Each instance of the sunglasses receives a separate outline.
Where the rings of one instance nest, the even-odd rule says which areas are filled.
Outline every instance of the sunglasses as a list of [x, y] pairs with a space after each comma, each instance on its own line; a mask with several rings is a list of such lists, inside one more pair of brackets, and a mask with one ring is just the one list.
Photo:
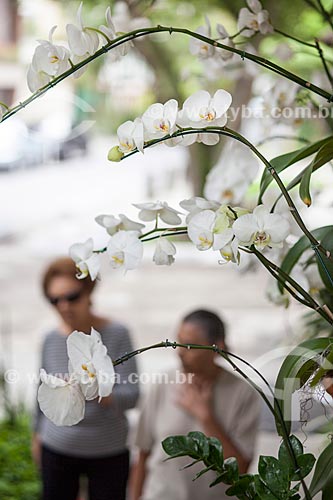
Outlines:
[[65, 295], [60, 296], [56, 297], [48, 297], [49, 302], [54, 306], [56, 306], [62, 301], [68, 302], [71, 303], [77, 302], [81, 297], [83, 293], [81, 289], [80, 291], [72, 292]]

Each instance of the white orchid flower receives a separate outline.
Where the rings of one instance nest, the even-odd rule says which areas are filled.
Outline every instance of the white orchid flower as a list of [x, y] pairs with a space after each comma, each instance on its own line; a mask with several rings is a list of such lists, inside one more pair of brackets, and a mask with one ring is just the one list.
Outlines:
[[77, 12], [77, 22], [78, 26], [71, 24], [67, 24], [66, 28], [69, 46], [72, 53], [76, 56], [81, 57], [85, 56], [86, 57], [95, 53], [99, 46], [99, 38], [96, 32], [86, 27], [84, 27], [82, 19], [82, 2], [81, 2]]
[[100, 266], [100, 256], [93, 252], [93, 241], [91, 237], [84, 243], [77, 243], [72, 245], [69, 250], [70, 257], [73, 259], [81, 274], [77, 275], [78, 279], [82, 279], [90, 275], [91, 279], [95, 280], [99, 272]]
[[63, 73], [70, 68], [69, 58], [70, 54], [68, 49], [62, 46], [53, 44], [53, 34], [57, 26], [53, 26], [49, 33], [49, 40], [38, 40], [40, 45], [36, 47], [32, 60], [32, 68], [37, 73], [41, 72], [53, 76], [57, 76]]
[[160, 237], [157, 242], [154, 254], [153, 259], [156, 265], [171, 265], [175, 260], [176, 248], [174, 244], [164, 237]]
[[38, 40], [40, 45], [37, 46], [34, 53], [31, 64], [28, 69], [27, 78], [28, 87], [31, 92], [34, 92], [46, 85], [55, 77], [63, 73], [70, 68], [69, 58], [70, 54], [67, 48], [53, 43], [53, 34], [57, 26], [53, 26], [49, 33], [49, 40]]
[[[106, 22], [106, 26], [102, 25], [99, 28], [100, 31], [106, 35], [109, 40], [114, 40], [118, 35], [115, 25], [112, 19], [110, 7], [107, 7], [105, 15]], [[109, 53], [109, 57], [113, 61], [119, 60], [121, 57], [126, 55], [133, 45], [133, 42], [126, 42], [120, 46], [113, 49]]]
[[182, 214], [169, 206], [167, 202], [162, 202], [158, 201], [156, 202], [152, 202], [137, 204], [133, 204], [134, 207], [140, 209], [139, 218], [144, 221], [156, 221], [159, 216], [161, 220], [167, 224], [172, 225], [178, 225], [181, 223], [181, 219], [178, 214]]
[[183, 106], [181, 118], [181, 121], [185, 121], [188, 125], [197, 128], [203, 128], [209, 126], [224, 126], [227, 121], [226, 113], [232, 102], [232, 97], [230, 93], [222, 89], [218, 89], [212, 98], [208, 91], [202, 90], [197, 91], [186, 99]]
[[214, 250], [219, 250], [224, 247], [232, 241], [234, 234], [232, 229], [230, 226], [230, 220], [226, 213], [217, 213], [211, 210], [205, 210], [198, 213], [192, 217], [188, 225], [188, 235], [192, 242], [196, 245], [199, 250], [207, 250], [211, 248]]
[[42, 71], [35, 71], [31, 64], [28, 69], [27, 76], [27, 82], [29, 90], [33, 93], [35, 92], [46, 85], [51, 81], [53, 77], [49, 75]]
[[115, 373], [112, 361], [108, 355], [106, 346], [102, 342], [101, 334], [92, 328], [90, 336], [77, 330], [70, 334], [67, 339], [67, 348], [69, 359], [69, 366], [70, 372], [74, 374], [81, 386], [81, 388], [86, 400], [91, 400], [97, 397], [101, 398], [111, 395], [115, 380]]
[[238, 240], [235, 236], [230, 243], [228, 243], [220, 249], [220, 253], [222, 258], [224, 262], [231, 262], [239, 264], [240, 260], [240, 255], [238, 249]]
[[236, 145], [227, 149], [223, 152], [217, 165], [214, 166], [207, 175], [204, 187], [204, 196], [210, 199], [214, 199], [224, 204], [233, 204], [241, 202], [249, 186], [253, 181], [259, 169], [259, 164], [254, 155], [248, 153], [244, 147]]
[[121, 230], [112, 236], [111, 237], [107, 246], [107, 251], [112, 269], [123, 267], [125, 271], [135, 269], [139, 264], [143, 255], [143, 245], [138, 236], [138, 231], [125, 231]]
[[137, 29], [151, 26], [151, 22], [147, 18], [141, 17], [132, 17], [129, 7], [127, 2], [122, 1], [118, 1], [114, 4], [113, 13], [113, 21], [116, 28], [117, 32], [126, 33]]
[[263, 205], [259, 205], [254, 210], [252, 214], [246, 214], [241, 216], [234, 222], [233, 227], [234, 234], [239, 240], [239, 245], [250, 246], [253, 244], [260, 249], [264, 248], [265, 246], [276, 247], [281, 247], [290, 230], [290, 223], [282, 216], [275, 213], [270, 213], [268, 209]]
[[[215, 51], [215, 47], [201, 40], [194, 38], [190, 39], [189, 47], [190, 53], [193, 55], [198, 56], [199, 59], [206, 59], [214, 56]], [[211, 25], [208, 17], [206, 15], [205, 18], [206, 26], [201, 26], [196, 29], [196, 33], [211, 39]]]
[[219, 211], [215, 213], [216, 217], [215, 222], [213, 229], [213, 234], [214, 238], [213, 245], [213, 250], [220, 250], [231, 242], [234, 236], [233, 230], [230, 226], [231, 221], [228, 215], [227, 211]]
[[134, 122], [129, 120], [120, 125], [117, 130], [117, 134], [119, 142], [119, 146], [118, 147], [121, 152], [125, 154], [129, 153], [137, 148], [140, 152], [144, 152], [143, 145], [144, 147], [144, 126], [142, 120], [139, 118], [135, 118]]
[[96, 222], [107, 230], [107, 231], [111, 236], [120, 230], [131, 231], [136, 231], [140, 232], [145, 227], [143, 224], [133, 221], [123, 214], [119, 214], [117, 218], [112, 215], [100, 215], [95, 218]]
[[192, 217], [198, 213], [204, 210], [211, 210], [215, 211], [218, 210], [221, 204], [215, 201], [214, 201], [200, 197], [193, 197], [189, 199], [182, 200], [179, 204], [183, 209], [189, 212], [186, 218], [186, 223], [188, 224]]
[[77, 381], [72, 378], [68, 381], [62, 379], [46, 373], [44, 369], [40, 370], [41, 385], [38, 390], [38, 400], [41, 411], [57, 426], [71, 426], [76, 424], [84, 418], [85, 408], [85, 399], [80, 386]]
[[[222, 24], [217, 24], [216, 26], [216, 30], [218, 34], [220, 40], [222, 40], [224, 45], [226, 45], [233, 48], [236, 46], [235, 45], [226, 29], [225, 28]], [[235, 55], [233, 54], [235, 53], [220, 49], [218, 53], [223, 61], [226, 61], [230, 59]]]
[[249, 8], [242, 8], [239, 13], [238, 22], [238, 29], [242, 31], [242, 35], [246, 37], [251, 37], [255, 32], [259, 32], [262, 34], [272, 33], [274, 29], [270, 22], [269, 16], [269, 12], [267, 10], [263, 10], [262, 6], [259, 0], [247, 0], [247, 4]]
[[[297, 94], [299, 89], [297, 85], [281, 80], [277, 80], [268, 91], [264, 92], [258, 102], [262, 105], [262, 110], [263, 116], [268, 118], [266, 121], [268, 126], [273, 122], [283, 122], [282, 123], [298, 125], [303, 121], [299, 116], [291, 117], [289, 112], [291, 108], [295, 106]], [[275, 113], [277, 109], [279, 112]]]
[[[206, 90], [200, 90], [187, 98], [184, 103], [182, 110], [178, 113], [177, 124], [184, 128], [188, 127], [197, 128], [203, 128], [213, 126], [217, 126], [222, 127], [226, 125], [227, 119], [226, 113], [232, 102], [232, 97], [230, 93], [222, 89], [218, 89], [215, 93], [213, 97]], [[219, 135], [217, 134], [202, 132], [192, 136], [185, 136], [182, 142], [185, 145], [189, 145], [196, 141], [201, 142], [207, 145], [215, 145], [219, 140]]]
[[157, 139], [174, 132], [175, 128], [178, 110], [178, 102], [174, 99], [170, 99], [165, 104], [157, 103], [152, 105], [146, 110], [142, 116], [142, 120], [144, 125], [144, 132], [145, 140]]
[[191, 240], [196, 246], [201, 251], [210, 249], [212, 246], [214, 241], [213, 230], [216, 218], [216, 214], [211, 210], [205, 210], [193, 216], [190, 221], [188, 225], [188, 235]]

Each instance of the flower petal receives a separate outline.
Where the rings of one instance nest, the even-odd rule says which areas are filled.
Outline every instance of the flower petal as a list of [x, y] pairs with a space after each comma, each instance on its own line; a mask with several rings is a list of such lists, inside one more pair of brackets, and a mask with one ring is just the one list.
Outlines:
[[255, 217], [251, 214], [246, 214], [241, 216], [234, 222], [233, 226], [233, 230], [235, 235], [238, 239], [240, 245], [244, 245], [248, 246], [253, 243], [253, 238], [257, 231], [258, 231], [258, 227], [256, 223]]
[[219, 118], [226, 113], [232, 102], [232, 97], [230, 93], [222, 89], [218, 89], [215, 93], [212, 99], [212, 104], [214, 109], [216, 113], [216, 117]]
[[84, 417], [85, 409], [85, 400], [79, 385], [77, 384], [70, 384], [61, 379], [54, 380], [58, 378], [51, 375], [47, 375], [45, 371], [41, 369], [41, 377], [42, 383], [38, 390], [38, 400], [41, 411], [57, 426], [69, 426], [74, 425], [81, 421]]
[[93, 350], [92, 361], [95, 368], [98, 382], [98, 395], [101, 397], [106, 397], [110, 395], [112, 391], [115, 381], [115, 372], [113, 364], [111, 359], [107, 353], [107, 349], [100, 339], [96, 341], [94, 335], [98, 334], [100, 338], [100, 334], [92, 328], [91, 335], [94, 341], [92, 349]]

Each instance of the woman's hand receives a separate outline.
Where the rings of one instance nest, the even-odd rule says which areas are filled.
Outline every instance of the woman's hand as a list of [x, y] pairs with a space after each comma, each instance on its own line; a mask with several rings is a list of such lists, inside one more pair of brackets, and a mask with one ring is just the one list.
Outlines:
[[195, 376], [190, 383], [183, 384], [179, 387], [179, 391], [177, 395], [176, 403], [188, 413], [195, 417], [199, 421], [203, 422], [212, 415], [212, 397], [213, 385], [212, 381], [204, 380], [197, 376]]

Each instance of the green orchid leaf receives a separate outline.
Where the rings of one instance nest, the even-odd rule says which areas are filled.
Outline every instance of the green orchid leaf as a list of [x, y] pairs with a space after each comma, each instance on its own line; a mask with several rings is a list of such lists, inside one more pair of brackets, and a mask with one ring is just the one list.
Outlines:
[[[317, 142], [286, 154], [274, 158], [269, 162], [275, 169], [277, 173], [280, 173], [290, 166], [307, 157], [315, 153], [323, 146], [328, 142], [332, 141], [332, 137], [328, 137]], [[260, 187], [260, 191], [258, 199], [258, 205], [262, 203], [262, 199], [263, 195], [274, 178], [266, 168], [261, 178]]]
[[287, 189], [290, 189], [300, 182], [299, 194], [303, 202], [309, 207], [312, 203], [310, 191], [310, 182], [313, 171], [314, 172], [331, 160], [333, 157], [333, 138], [327, 142], [320, 148], [315, 157], [306, 169], [290, 183], [287, 187]]
[[[294, 267], [297, 263], [305, 251], [311, 248], [311, 244], [308, 238], [304, 235], [298, 240], [294, 246], [290, 249], [281, 263], [280, 267], [283, 271], [289, 275]], [[313, 236], [318, 240], [321, 241], [324, 239], [326, 235], [333, 233], [333, 226], [329, 225], [318, 228], [312, 231]], [[281, 293], [283, 292], [283, 284], [279, 282], [278, 287]]]
[[310, 190], [310, 182], [313, 171], [313, 163], [311, 162], [310, 164], [305, 170], [300, 180], [299, 193], [301, 199], [305, 204], [307, 207], [311, 206], [312, 202], [312, 200]]
[[[331, 260], [321, 253], [319, 259], [317, 255], [316, 255], [318, 266], [319, 272], [322, 280], [327, 290], [333, 293], [333, 264], [332, 260]], [[321, 242], [322, 246], [333, 255], [333, 231], [329, 231], [322, 237]]]
[[[333, 478], [333, 443], [329, 443], [329, 444], [323, 451], [320, 455], [317, 461], [313, 477], [309, 489], [311, 495], [313, 496], [317, 494], [318, 492], [323, 491], [328, 492], [327, 487], [332, 484]], [[331, 497], [326, 496], [327, 500]], [[330, 491], [332, 495], [332, 490], [330, 490]], [[327, 493], [324, 494], [327, 495]]]
[[322, 491], [322, 500], [332, 500], [333, 484], [333, 473], [331, 473], [327, 481], [321, 491]]
[[[287, 356], [284, 360], [278, 374], [275, 385], [275, 394], [276, 400], [274, 404], [276, 413], [282, 413], [285, 423], [285, 429], [290, 435], [291, 427], [291, 407], [292, 393], [304, 385], [311, 376], [318, 368], [317, 358], [333, 344], [333, 340], [325, 337], [307, 340], [295, 347]], [[284, 436], [284, 431], [280, 419], [276, 418], [276, 427], [279, 435]]]
[[319, 384], [322, 378], [328, 371], [332, 371], [333, 361], [333, 349], [332, 349], [325, 355], [324, 359], [320, 360], [320, 366], [318, 370], [313, 378], [310, 383], [310, 387], [314, 387], [318, 384]]

